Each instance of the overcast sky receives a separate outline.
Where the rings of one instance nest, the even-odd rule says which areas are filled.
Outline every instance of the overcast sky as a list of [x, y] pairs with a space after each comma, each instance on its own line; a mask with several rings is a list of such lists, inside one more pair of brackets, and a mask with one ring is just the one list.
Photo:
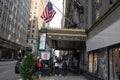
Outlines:
[[[61, 25], [62, 14], [53, 6], [54, 10], [55, 8], [56, 13], [51, 22], [50, 23], [50, 27], [59, 27], [60, 29]], [[62, 4], [63, 0], [50, 0], [62, 13], [63, 9], [63, 5]]]

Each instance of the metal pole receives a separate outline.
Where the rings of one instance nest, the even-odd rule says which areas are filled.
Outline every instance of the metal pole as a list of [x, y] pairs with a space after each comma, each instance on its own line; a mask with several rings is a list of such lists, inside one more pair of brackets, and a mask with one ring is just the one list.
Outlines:
[[51, 2], [56, 9], [64, 16], [66, 20], [67, 20], [71, 23], [73, 22], [65, 16], [55, 5]]

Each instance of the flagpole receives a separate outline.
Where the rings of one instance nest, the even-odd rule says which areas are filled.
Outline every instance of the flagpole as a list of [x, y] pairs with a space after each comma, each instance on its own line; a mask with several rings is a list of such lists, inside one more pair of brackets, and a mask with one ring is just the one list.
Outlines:
[[73, 22], [65, 16], [54, 4], [49, 0], [58, 11], [64, 16], [66, 20], [67, 20], [71, 23]]

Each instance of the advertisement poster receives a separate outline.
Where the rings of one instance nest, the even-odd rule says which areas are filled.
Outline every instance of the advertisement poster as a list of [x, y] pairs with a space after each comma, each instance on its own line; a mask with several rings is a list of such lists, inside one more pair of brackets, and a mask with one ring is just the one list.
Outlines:
[[42, 33], [41, 32], [40, 37], [39, 41], [40, 39], [39, 44], [39, 50], [45, 50], [46, 44], [46, 33]]

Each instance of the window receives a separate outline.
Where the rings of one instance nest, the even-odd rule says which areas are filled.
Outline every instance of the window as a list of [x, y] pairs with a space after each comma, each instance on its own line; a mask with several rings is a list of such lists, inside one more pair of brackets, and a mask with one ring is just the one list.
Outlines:
[[37, 9], [36, 5], [35, 8], [36, 9]]
[[33, 25], [33, 28], [35, 28], [35, 25]]
[[32, 30], [32, 33], [34, 33], [34, 30]]
[[94, 64], [93, 68], [94, 66], [93, 70], [94, 68], [94, 73], [98, 72], [97, 71], [98, 61], [98, 53], [94, 53]]
[[28, 38], [31, 36], [27, 35]]
[[93, 54], [89, 54], [89, 72], [91, 72], [92, 74], [93, 70]]
[[31, 40], [31, 43], [33, 43], [33, 40]]
[[109, 0], [109, 2], [112, 6], [113, 3], [113, 0]]
[[26, 42], [28, 43], [28, 39]]
[[120, 80], [120, 48], [113, 48], [115, 49], [110, 49], [109, 52], [110, 53], [109, 60], [110, 58], [109, 62], [110, 61], [109, 63], [110, 67], [109, 65], [110, 72], [109, 70], [110, 74], [109, 72], [110, 76], [110, 80]]
[[28, 25], [28, 28], [30, 28], [30, 25]]
[[31, 24], [31, 21], [29, 21], [29, 24]]
[[32, 39], [34, 36], [35, 35], [32, 35]]
[[31, 18], [31, 15], [28, 16]]
[[33, 20], [33, 23], [35, 23], [35, 20]]
[[96, 9], [99, 10], [103, 3], [102, 4], [102, 0], [96, 0]]

